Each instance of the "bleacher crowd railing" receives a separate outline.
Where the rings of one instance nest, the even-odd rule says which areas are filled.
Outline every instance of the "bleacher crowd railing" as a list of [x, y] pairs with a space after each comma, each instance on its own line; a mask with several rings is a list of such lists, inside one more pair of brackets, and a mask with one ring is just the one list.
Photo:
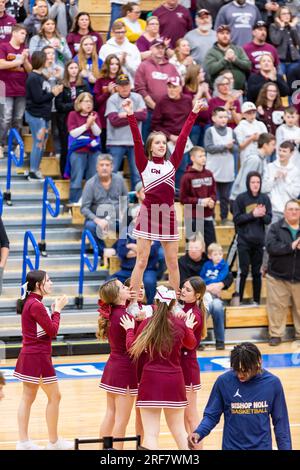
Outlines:
[[[43, 193], [42, 215], [41, 236], [41, 240], [38, 245], [41, 252], [42, 256], [47, 256], [46, 245], [46, 236], [47, 214], [47, 210], [51, 216], [55, 218], [59, 215], [60, 209], [60, 195], [58, 190], [52, 178], [47, 176], [44, 182]], [[55, 209], [52, 208], [51, 203], [48, 199], [48, 192], [50, 186], [54, 194], [55, 198]]]
[[[83, 294], [84, 272], [84, 266], [86, 265], [91, 273], [97, 270], [98, 262], [98, 247], [96, 242], [91, 232], [85, 229], [82, 234], [81, 243], [80, 263], [78, 295], [75, 299], [75, 304], [79, 310], [83, 308]], [[89, 260], [88, 255], [86, 251], [88, 245], [86, 244], [87, 238], [93, 249], [93, 263]]]
[[[38, 245], [32, 232], [30, 231], [26, 231], [24, 235], [23, 256], [22, 280], [22, 287], [26, 280], [27, 268], [28, 266], [30, 270], [35, 270], [39, 269], [40, 253], [40, 251]], [[35, 260], [34, 265], [32, 262], [28, 253], [28, 242], [30, 239], [35, 255]], [[23, 294], [21, 291], [21, 295]]]
[[[16, 129], [12, 128], [9, 133], [8, 140], [8, 154], [7, 167], [6, 186], [6, 190], [3, 195], [4, 200], [8, 206], [12, 206], [11, 197], [11, 168], [13, 163], [18, 167], [22, 167], [24, 162], [24, 144], [22, 139], [20, 135]], [[19, 159], [16, 154], [13, 146], [15, 141], [19, 147]]]

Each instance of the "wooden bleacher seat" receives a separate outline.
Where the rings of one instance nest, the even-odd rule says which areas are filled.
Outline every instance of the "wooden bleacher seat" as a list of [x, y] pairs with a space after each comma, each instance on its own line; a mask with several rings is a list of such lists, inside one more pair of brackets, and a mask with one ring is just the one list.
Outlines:
[[[226, 307], [225, 318], [225, 328], [257, 327], [264, 327], [268, 326], [268, 318], [265, 304], [257, 307], [252, 306], [230, 307]], [[293, 321], [291, 307], [287, 317], [287, 325], [293, 325]]]
[[[23, 133], [22, 138], [23, 138], [24, 148], [25, 153], [30, 153], [32, 149], [32, 135], [29, 133]], [[50, 153], [53, 152], [54, 152], [53, 142], [51, 134], [49, 134], [46, 145], [45, 151]]]

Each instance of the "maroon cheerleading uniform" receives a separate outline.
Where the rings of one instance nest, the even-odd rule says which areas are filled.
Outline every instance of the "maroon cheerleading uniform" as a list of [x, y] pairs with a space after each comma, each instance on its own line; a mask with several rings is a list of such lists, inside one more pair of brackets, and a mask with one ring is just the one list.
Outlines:
[[201, 339], [202, 327], [202, 323], [203, 323], [201, 311], [198, 306], [196, 302], [191, 304], [185, 303], [183, 310], [186, 312], [192, 310], [192, 312], [195, 316], [195, 320], [198, 323], [195, 325], [193, 330], [196, 341], [196, 346], [192, 349], [188, 349], [184, 347], [181, 350], [181, 365], [185, 381], [186, 391], [195, 391], [201, 389], [200, 370], [199, 363], [198, 363], [196, 351]]
[[44, 384], [50, 384], [58, 381], [56, 375], [51, 358], [52, 348], [51, 341], [57, 334], [60, 322], [60, 312], [55, 312], [51, 315], [49, 311], [42, 302], [42, 296], [34, 293], [30, 293], [25, 302], [22, 313], [22, 332], [23, 338], [22, 347], [13, 376], [22, 381], [39, 385], [41, 378]]
[[[139, 386], [136, 406], [143, 408], [182, 408], [188, 405], [186, 396], [184, 377], [180, 363], [181, 350], [182, 346], [189, 348], [195, 348], [196, 344], [196, 340], [192, 329], [188, 328], [182, 320], [171, 316], [174, 330], [174, 340], [172, 349], [170, 353], [165, 353], [163, 358], [158, 352], [154, 351], [152, 359], [148, 353], [148, 358], [143, 367], [141, 379]], [[150, 319], [146, 319], [139, 327], [138, 332], [141, 332], [148, 323]], [[128, 339], [127, 342], [134, 336], [134, 330], [130, 328], [127, 332]]]
[[126, 332], [120, 324], [120, 320], [122, 316], [128, 314], [125, 305], [116, 305], [112, 307], [109, 322], [108, 336], [111, 352], [108, 360], [105, 366], [99, 387], [105, 389], [107, 392], [119, 394], [125, 394], [129, 392], [132, 395], [137, 395], [137, 383], [136, 368], [129, 355], [126, 348]]
[[169, 160], [166, 160], [162, 157], [153, 156], [151, 161], [145, 156], [143, 144], [136, 119], [134, 115], [128, 115], [128, 120], [131, 130], [134, 142], [135, 157], [136, 165], [141, 176], [145, 192], [145, 198], [141, 206], [133, 234], [134, 238], [141, 238], [150, 240], [169, 241], [174, 241], [179, 240], [179, 236], [174, 205], [175, 183], [175, 173], [181, 162], [187, 140], [197, 116], [197, 113], [191, 112], [186, 121], [177, 140], [175, 148]]

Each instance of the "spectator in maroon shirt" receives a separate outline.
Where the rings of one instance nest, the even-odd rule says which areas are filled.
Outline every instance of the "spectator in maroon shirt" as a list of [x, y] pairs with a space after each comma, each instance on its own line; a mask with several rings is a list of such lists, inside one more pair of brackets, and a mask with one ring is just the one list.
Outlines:
[[8, 42], [10, 40], [12, 31], [12, 26], [16, 24], [17, 22], [15, 18], [7, 14], [5, 10], [5, 0], [0, 0], [0, 43], [4, 42]]
[[160, 26], [158, 18], [155, 16], [149, 16], [146, 21], [146, 28], [143, 34], [139, 38], [136, 42], [136, 46], [137, 46], [141, 53], [141, 59], [143, 60], [147, 59], [151, 57], [151, 52], [150, 47], [153, 41], [160, 37], [159, 28]]
[[[167, 80], [167, 95], [158, 102], [153, 113], [152, 120], [152, 131], [161, 131], [166, 135], [168, 142], [168, 146], [171, 153], [176, 144], [180, 132], [191, 110], [193, 105], [191, 97], [182, 93], [182, 87], [180, 78], [177, 76], [171, 77]], [[181, 178], [189, 161], [189, 157], [188, 150], [186, 150], [180, 165], [176, 172], [175, 181], [175, 187], [179, 189]], [[189, 146], [191, 148], [191, 140]]]
[[179, 0], [165, 0], [163, 4], [158, 8], [153, 11], [153, 15], [157, 16], [159, 20], [160, 24], [160, 34], [164, 37], [171, 38], [171, 47], [174, 47], [177, 40], [185, 36], [185, 34], [193, 28], [192, 18], [188, 9], [179, 4]]
[[257, 119], [262, 121], [266, 125], [268, 132], [274, 135], [276, 134], [276, 130], [279, 125], [283, 123], [283, 112], [284, 108], [282, 105], [279, 90], [277, 84], [272, 82], [267, 82], [269, 83], [264, 84], [259, 93], [256, 103], [258, 115]]
[[149, 134], [153, 109], [154, 111], [156, 104], [167, 94], [167, 81], [169, 77], [179, 76], [175, 66], [169, 63], [165, 56], [166, 48], [165, 42], [162, 37], [154, 40], [151, 46], [151, 57], [143, 61], [138, 68], [135, 75], [135, 91], [141, 95], [146, 103], [148, 112], [147, 119], [143, 124], [142, 133], [143, 140], [146, 141]]
[[251, 73], [258, 73], [260, 69], [260, 57], [264, 54], [270, 54], [273, 58], [275, 67], [277, 68], [279, 64], [279, 59], [278, 54], [276, 48], [272, 45], [266, 42], [267, 36], [267, 25], [264, 21], [260, 20], [253, 26], [253, 31], [252, 33], [253, 37], [252, 41], [244, 45], [243, 48], [252, 64]]
[[100, 148], [100, 138], [101, 128], [98, 116], [93, 110], [93, 98], [91, 94], [84, 92], [79, 95], [75, 101], [74, 111], [71, 111], [68, 117], [69, 145], [71, 174], [70, 191], [70, 203], [78, 202], [82, 194], [82, 182], [84, 177], [87, 180], [96, 174], [96, 164]]
[[5, 87], [5, 92], [2, 103], [0, 106], [0, 158], [3, 158], [3, 147], [6, 142], [8, 129], [13, 127], [20, 131], [25, 110], [26, 98], [26, 90], [25, 88], [27, 76], [27, 72], [30, 72], [32, 67], [28, 59], [28, 51], [24, 45], [26, 38], [26, 28], [21, 25], [14, 25], [10, 42], [0, 44], [0, 81], [4, 83]]
[[236, 96], [232, 96], [231, 91], [231, 84], [228, 78], [221, 75], [214, 81], [214, 94], [213, 98], [209, 101], [209, 113], [211, 118], [214, 109], [218, 107], [223, 107], [227, 111], [229, 118], [227, 126], [234, 129], [241, 119], [241, 109], [239, 99], [236, 98]]
[[206, 107], [201, 108], [190, 135], [193, 144], [203, 146], [204, 135], [206, 128], [210, 126], [210, 116], [208, 112], [208, 102], [210, 101], [211, 97], [209, 86], [205, 79], [205, 74], [204, 70], [199, 64], [193, 64], [188, 67], [187, 72], [185, 78], [185, 82], [183, 90], [184, 94], [191, 96], [194, 104], [196, 100], [203, 99], [203, 103]]
[[116, 79], [119, 74], [123, 73], [120, 60], [115, 54], [109, 54], [106, 58], [100, 72], [100, 75], [94, 86], [94, 98], [97, 106], [97, 110], [102, 130], [101, 134], [101, 138], [102, 152], [106, 152], [106, 119], [105, 114], [107, 101], [110, 96], [117, 91]]
[[78, 53], [80, 45], [81, 40], [83, 37], [88, 35], [91, 36], [96, 44], [97, 54], [98, 54], [101, 47], [103, 43], [101, 36], [98, 32], [95, 32], [91, 25], [91, 19], [89, 14], [85, 12], [80, 12], [75, 18], [73, 27], [71, 31], [67, 37], [67, 41], [73, 57]]

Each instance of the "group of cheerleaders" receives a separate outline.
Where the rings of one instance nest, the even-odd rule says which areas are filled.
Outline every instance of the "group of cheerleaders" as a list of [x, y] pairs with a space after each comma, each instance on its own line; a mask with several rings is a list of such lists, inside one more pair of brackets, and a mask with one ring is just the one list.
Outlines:
[[[145, 199], [141, 207], [134, 232], [137, 242], [137, 259], [131, 278], [126, 285], [113, 278], [101, 285], [99, 292], [99, 338], [108, 338], [111, 352], [99, 385], [107, 392], [107, 404], [106, 413], [100, 429], [100, 436], [124, 437], [136, 395], [136, 432], [142, 436], [143, 448], [157, 450], [160, 425], [160, 415], [163, 408], [167, 424], [179, 449], [188, 449], [187, 435], [194, 431], [199, 422], [197, 407], [197, 391], [200, 387], [200, 372], [196, 354], [200, 339], [206, 336], [205, 310], [203, 300], [206, 286], [200, 277], [190, 277], [179, 290], [178, 248], [179, 237], [174, 206], [175, 173], [181, 162], [187, 139], [202, 105], [201, 101], [196, 102], [179, 136], [172, 156], [167, 156], [167, 137], [161, 132], [154, 132], [150, 134], [144, 147], [135, 117], [131, 100], [127, 99], [122, 104], [133, 136], [136, 162], [145, 190]], [[42, 303], [43, 296], [51, 293], [52, 283], [45, 271], [32, 271], [27, 274], [27, 283], [24, 287], [25, 297], [21, 303], [23, 343], [14, 374], [23, 384], [23, 392], [18, 417], [20, 440], [16, 448], [25, 449], [41, 448], [28, 439], [28, 427], [31, 408], [40, 385], [49, 399], [46, 416], [49, 434], [48, 449], [71, 449], [70, 443], [57, 437], [58, 412], [60, 397], [56, 376], [51, 359], [51, 339], [57, 335], [61, 310], [67, 302], [66, 296], [58, 298], [50, 313]], [[158, 286], [155, 298], [156, 303], [152, 306], [142, 304], [144, 293], [142, 281], [153, 240], [159, 240], [164, 249], [170, 287]], [[167, 205], [169, 210], [157, 217], [154, 212], [161, 205]], [[122, 443], [115, 443], [115, 449], [122, 449]]]

